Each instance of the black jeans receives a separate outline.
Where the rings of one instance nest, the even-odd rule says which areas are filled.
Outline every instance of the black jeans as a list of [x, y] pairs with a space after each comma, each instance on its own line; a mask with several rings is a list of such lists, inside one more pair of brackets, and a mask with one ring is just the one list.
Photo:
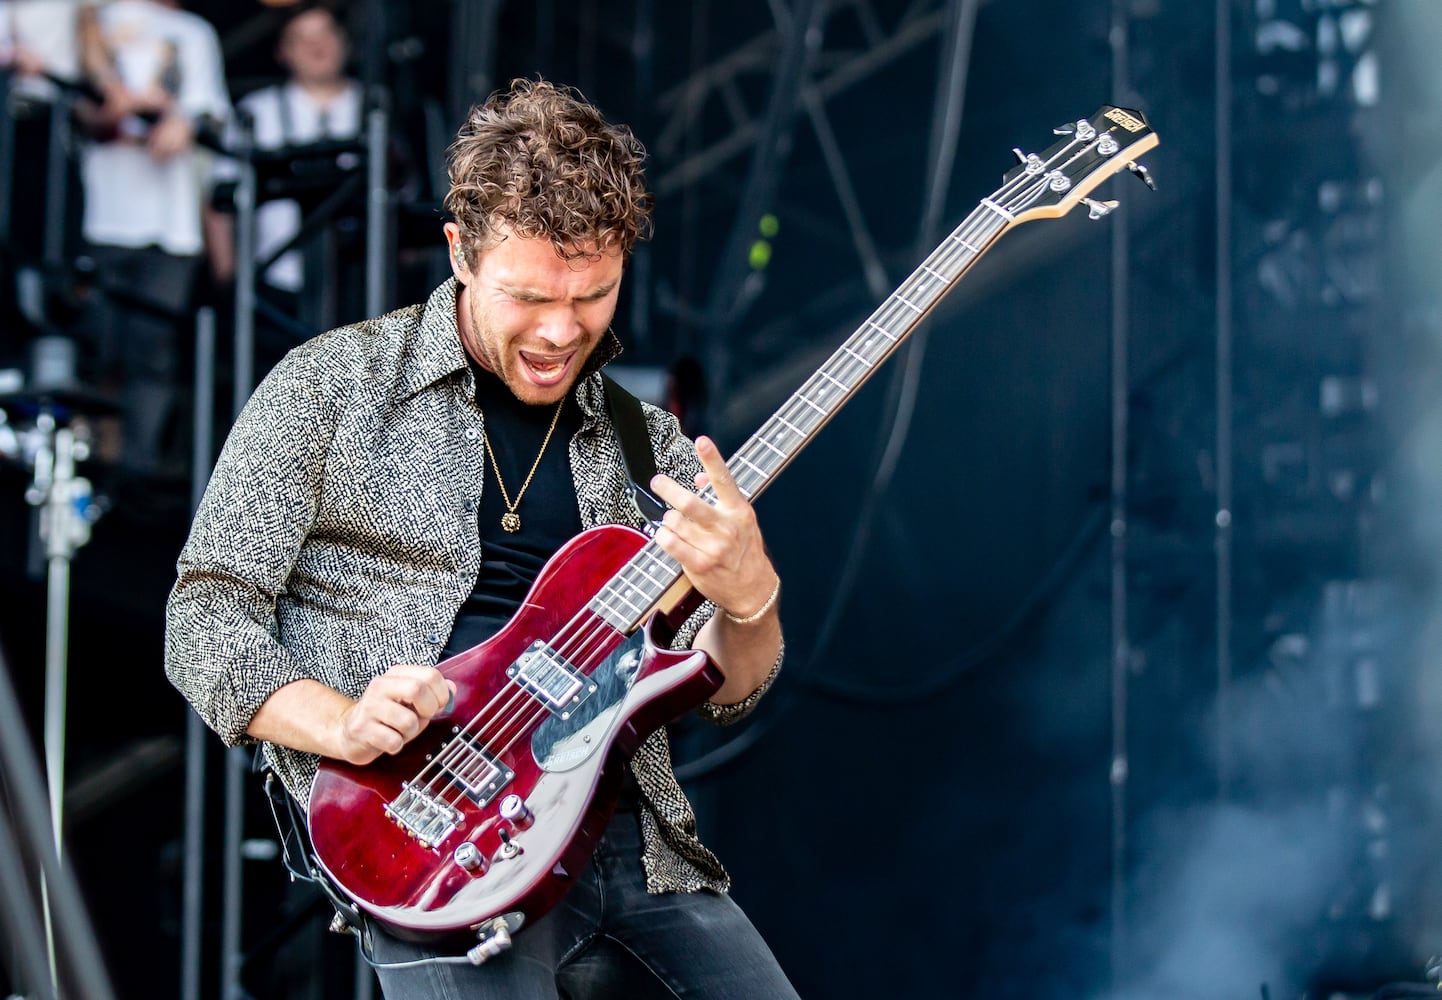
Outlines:
[[700, 1000], [794, 1000], [798, 996], [758, 932], [730, 897], [709, 892], [648, 894], [641, 864], [641, 840], [638, 815], [629, 808], [617, 811], [584, 874], [555, 908], [532, 926], [520, 929], [508, 951], [480, 965], [431, 963], [403, 969], [388, 969], [383, 966], [437, 955], [427, 946], [401, 941], [370, 926], [373, 956], [385, 995], [394, 1000], [558, 1000], [639, 1000], [676, 997]]

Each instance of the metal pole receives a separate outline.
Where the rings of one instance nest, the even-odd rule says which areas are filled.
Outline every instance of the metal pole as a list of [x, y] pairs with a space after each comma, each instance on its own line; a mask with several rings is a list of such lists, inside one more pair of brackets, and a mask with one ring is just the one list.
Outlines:
[[388, 231], [389, 194], [387, 184], [388, 115], [378, 90], [373, 108], [367, 113], [368, 181], [366, 260], [366, 316], [380, 316], [391, 300], [389, 285], [390, 268], [387, 262], [390, 256]]
[[[69, 429], [53, 429], [53, 417], [49, 442], [51, 447], [48, 489], [41, 510], [42, 534], [46, 543], [47, 570], [46, 674], [43, 735], [52, 834], [57, 857], [62, 847], [63, 825], [64, 754], [68, 628], [69, 564], [64, 512], [56, 506], [64, 503], [63, 486], [73, 474], [73, 461], [69, 450], [74, 437]], [[53, 981], [58, 991], [57, 945], [47, 882], [41, 877], [41, 898]]]
[[1217, 501], [1215, 520], [1216, 571], [1217, 795], [1224, 803], [1230, 796], [1231, 771], [1230, 718], [1232, 604], [1232, 526], [1233, 450], [1232, 427], [1233, 375], [1233, 293], [1231, 247], [1232, 163], [1231, 10], [1231, 0], [1217, 0], [1216, 50], [1215, 57], [1216, 95], [1215, 162], [1216, 184], [1216, 317]]
[[[203, 897], [205, 802], [206, 787], [205, 772], [209, 739], [205, 725], [196, 712], [188, 711], [186, 717], [186, 753], [182, 905], [181, 1000], [201, 1000], [202, 909]], [[216, 319], [213, 308], [204, 307], [197, 312], [194, 381], [194, 410], [191, 479], [191, 512], [197, 509], [211, 468], [215, 396]]]
[[[88, 540], [96, 509], [91, 503], [91, 483], [75, 475], [75, 462], [86, 457], [88, 447], [70, 428], [60, 427], [53, 411], [43, 408], [36, 421], [44, 442], [35, 459], [34, 479], [26, 494], [26, 501], [39, 509], [40, 536], [44, 544], [47, 563], [46, 674], [43, 735], [51, 837], [56, 858], [60, 858], [63, 844], [63, 806], [70, 562], [76, 550]], [[59, 969], [70, 965], [71, 957], [62, 953], [63, 941], [52, 918], [52, 871], [43, 870], [40, 881], [41, 903], [51, 966], [51, 981], [59, 991]], [[49, 852], [38, 843], [31, 845], [44, 856]]]
[[[1129, 247], [1126, 200], [1114, 212], [1111, 234], [1111, 367], [1110, 600], [1111, 746], [1109, 780], [1111, 793], [1110, 930], [1109, 968], [1112, 985], [1120, 983], [1128, 948], [1126, 883], [1127, 865], [1127, 799], [1129, 776], [1128, 721], [1128, 673], [1130, 657], [1127, 561], [1128, 543], [1129, 335], [1130, 288], [1128, 267]], [[1113, 65], [1113, 91], [1119, 100], [1129, 93], [1129, 4], [1124, 0], [1112, 0], [1110, 39]]]
[[387, 220], [389, 205], [387, 173], [389, 97], [385, 85], [387, 61], [385, 48], [389, 37], [387, 6], [384, 0], [365, 0], [367, 19], [367, 34], [364, 63], [364, 82], [368, 108], [366, 116], [367, 172], [366, 265], [365, 311], [368, 318], [380, 315], [391, 301], [389, 286], [390, 270], [388, 256], [389, 243]]
[[[235, 195], [236, 221], [235, 335], [232, 390], [232, 417], [238, 416], [249, 397], [254, 385], [254, 322], [256, 269], [255, 248], [256, 175], [250, 155], [254, 143], [250, 122], [241, 119], [236, 155], [241, 167]], [[242, 841], [244, 818], [243, 782], [247, 768], [246, 751], [237, 748], [227, 751], [224, 791], [225, 805], [222, 870], [223, 884], [221, 930], [221, 995], [224, 1000], [240, 1000], [240, 960], [242, 900]]]
[[46, 190], [46, 216], [42, 259], [49, 265], [59, 265], [64, 260], [69, 173], [66, 167], [69, 153], [71, 100], [58, 93], [50, 104], [50, 123], [48, 141], [48, 176]]
[[48, 934], [42, 934], [41, 928], [50, 925], [48, 912], [42, 913], [36, 907], [26, 873], [28, 862], [14, 836], [6, 816], [0, 816], [0, 924], [7, 931], [7, 957], [14, 962], [10, 969], [14, 980], [13, 987], [25, 987], [29, 992], [24, 995], [46, 1000], [53, 1000], [56, 994], [54, 963]]
[[[813, 55], [820, 44], [819, 12], [824, 5], [816, 0], [795, 0], [782, 27], [783, 43], [772, 85], [761, 140], [753, 149], [745, 186], [715, 277], [706, 310], [706, 354], [711, 406], [714, 410], [727, 387], [729, 362], [732, 350], [730, 330], [744, 309], [749, 266], [747, 249], [754, 238], [759, 218], [770, 202], [779, 183], [779, 177], [791, 147], [793, 119], [800, 104], [800, 95]], [[719, 422], [709, 418], [707, 424], [714, 427]]]
[[7, 244], [10, 239], [15, 151], [16, 138], [15, 134], [16, 122], [11, 110], [10, 87], [14, 75], [7, 69], [0, 69], [0, 244]]
[[234, 153], [240, 169], [234, 196], [236, 216], [235, 256], [236, 260], [232, 411], [237, 416], [254, 387], [254, 322], [257, 276], [255, 246], [255, 222], [257, 207], [257, 181], [251, 154], [253, 147], [252, 123], [244, 116], [236, 115], [239, 125]]
[[242, 876], [244, 807], [244, 782], [249, 769], [249, 754], [239, 747], [229, 749], [225, 755], [224, 814], [225, 828], [223, 846], [222, 891], [223, 908], [221, 934], [222, 966], [222, 1000], [245, 1000], [241, 984], [241, 924], [243, 880]]
[[62, 844], [67, 655], [68, 651], [68, 610], [71, 550], [61, 523], [66, 512], [54, 510], [55, 505], [66, 503], [68, 498], [55, 495], [61, 485], [73, 476], [73, 431], [61, 428], [55, 432], [55, 473], [51, 487], [52, 497], [46, 504], [48, 527], [47, 550], [48, 566], [46, 650], [46, 689], [44, 731], [47, 783], [54, 840], [58, 851]]
[[[61, 862], [63, 855], [54, 849], [47, 826], [43, 786], [22, 713], [4, 659], [0, 653], [0, 772], [5, 776], [11, 815], [19, 832], [19, 838], [39, 861], [59, 929], [60, 958], [69, 978], [75, 985], [75, 995], [91, 1000], [114, 1000], [114, 996], [79, 889], [68, 866]], [[52, 995], [50, 980], [42, 974], [30, 985], [44, 998]], [[15, 941], [35, 946], [39, 935], [33, 929], [15, 932]], [[40, 967], [42, 953], [31, 952], [28, 964]], [[16, 911], [7, 909], [5, 916], [20, 918]], [[5, 883], [9, 892], [14, 886], [8, 878]]]

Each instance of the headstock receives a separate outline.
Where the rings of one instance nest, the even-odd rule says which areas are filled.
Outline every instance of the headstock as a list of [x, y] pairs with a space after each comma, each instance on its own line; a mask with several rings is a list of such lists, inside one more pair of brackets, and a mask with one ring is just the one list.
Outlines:
[[1094, 188], [1119, 171], [1128, 169], [1155, 190], [1155, 182], [1137, 159], [1159, 143], [1159, 139], [1140, 111], [1105, 105], [1091, 117], [1059, 127], [1053, 131], [1062, 138], [1040, 154], [1028, 154], [1014, 150], [1020, 162], [1005, 175], [1003, 186], [991, 198], [992, 205], [1010, 218], [1014, 224], [1035, 218], [1060, 217], [1082, 202], [1086, 204], [1093, 219], [1108, 214], [1118, 203], [1097, 201], [1087, 197]]

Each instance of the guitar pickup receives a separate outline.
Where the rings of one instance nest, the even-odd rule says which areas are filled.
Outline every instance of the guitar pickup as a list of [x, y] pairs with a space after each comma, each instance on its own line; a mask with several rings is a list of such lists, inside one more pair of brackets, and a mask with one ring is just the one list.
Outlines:
[[597, 684], [573, 666], [555, 650], [538, 640], [532, 643], [522, 655], [506, 669], [507, 675], [562, 720], [569, 720], [574, 713], [597, 689]]
[[471, 736], [461, 736], [448, 747], [440, 760], [441, 766], [454, 780], [463, 793], [479, 807], [487, 806], [514, 777], [514, 772], [496, 757], [478, 745]]

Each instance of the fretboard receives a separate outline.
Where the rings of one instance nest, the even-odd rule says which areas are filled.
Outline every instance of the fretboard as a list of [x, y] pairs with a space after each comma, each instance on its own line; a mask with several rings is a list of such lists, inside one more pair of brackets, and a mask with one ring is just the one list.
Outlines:
[[[902, 283], [730, 458], [727, 465], [742, 495], [755, 499], [878, 369], [1003, 233], [1029, 215], [1061, 215], [1103, 177], [1117, 169], [1129, 154], [1156, 145], [1149, 130], [1127, 150], [1111, 137], [1119, 114], [1133, 132], [1146, 128], [1135, 114], [1108, 107], [1092, 122], [1081, 122], [1043, 156], [1024, 156], [999, 190], [983, 200]], [[682, 578], [681, 566], [650, 541], [606, 584], [587, 609], [621, 631], [630, 632], [642, 622]], [[716, 500], [710, 485], [700, 495], [710, 503]], [[1073, 190], [1073, 178], [1082, 178], [1084, 185]], [[1062, 207], [1044, 209], [1048, 200]]]
[[[906, 279], [729, 459], [727, 464], [741, 493], [751, 500], [758, 496], [877, 370], [1011, 223], [1011, 215], [988, 199], [934, 250]], [[683, 574], [678, 563], [653, 543], [646, 544], [591, 602], [590, 610], [624, 633], [636, 628]], [[701, 495], [713, 503], [714, 494], [709, 486]]]

